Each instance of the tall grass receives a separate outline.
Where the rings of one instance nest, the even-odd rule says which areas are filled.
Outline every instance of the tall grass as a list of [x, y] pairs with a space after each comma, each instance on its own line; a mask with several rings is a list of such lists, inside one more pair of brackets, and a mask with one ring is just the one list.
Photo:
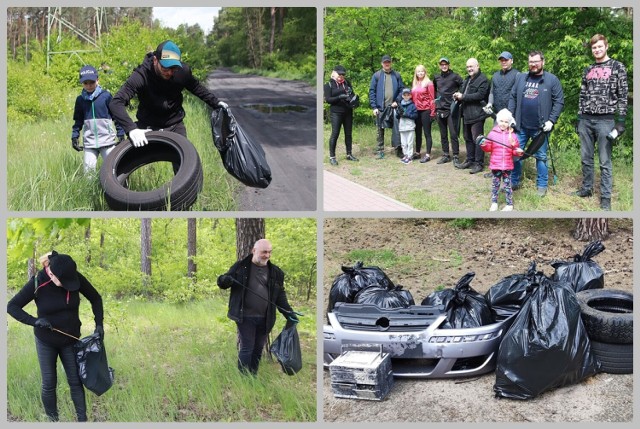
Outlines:
[[[102, 161], [100, 157], [96, 174], [83, 174], [82, 154], [73, 150], [70, 143], [72, 121], [71, 117], [54, 120], [43, 120], [37, 123], [25, 123], [9, 122], [7, 133], [7, 205], [10, 210], [23, 211], [98, 211], [109, 210], [97, 177]], [[234, 197], [240, 186], [225, 170], [212, 139], [208, 107], [200, 100], [187, 94], [184, 104], [186, 114], [185, 121], [189, 140], [194, 144], [202, 161], [204, 181], [202, 192], [191, 209], [201, 211], [212, 210], [234, 210], [238, 207]], [[172, 178], [172, 169], [164, 163], [155, 163], [134, 173], [133, 190], [147, 190], [156, 188]], [[72, 102], [74, 95], [70, 93], [66, 103]]]
[[[316, 421], [316, 336], [315, 309], [291, 304], [304, 314], [298, 327], [303, 355], [303, 369], [293, 377], [285, 375], [276, 361], [264, 356], [256, 377], [241, 375], [237, 369], [236, 326], [226, 317], [226, 297], [181, 305], [137, 301], [105, 303], [105, 342], [110, 366], [115, 369], [115, 385], [100, 397], [86, 391], [89, 421], [132, 422], [185, 422]], [[7, 348], [7, 408], [10, 421], [46, 421], [40, 399], [40, 373], [35, 351], [33, 329], [10, 319], [8, 323]], [[58, 403], [61, 421], [75, 421], [75, 416], [64, 371], [59, 363], [58, 368]], [[92, 314], [83, 312], [83, 336], [93, 329]], [[276, 336], [284, 324], [283, 318], [279, 316], [271, 337]]]

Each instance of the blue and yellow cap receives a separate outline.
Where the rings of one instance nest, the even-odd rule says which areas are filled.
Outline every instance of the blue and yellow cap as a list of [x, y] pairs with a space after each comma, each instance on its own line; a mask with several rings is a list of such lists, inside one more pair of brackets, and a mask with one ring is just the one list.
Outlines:
[[181, 60], [181, 52], [177, 45], [172, 41], [168, 40], [161, 43], [157, 48], [155, 54], [156, 57], [159, 61], [162, 67], [166, 68], [175, 67], [182, 67]]

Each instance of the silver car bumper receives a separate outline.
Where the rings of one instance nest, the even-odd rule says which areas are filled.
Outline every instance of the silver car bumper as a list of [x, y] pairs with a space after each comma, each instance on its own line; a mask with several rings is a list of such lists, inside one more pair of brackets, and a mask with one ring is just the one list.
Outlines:
[[440, 378], [468, 377], [494, 371], [498, 347], [504, 334], [512, 322], [513, 317], [500, 322], [475, 328], [457, 329], [444, 329], [440, 328], [446, 318], [441, 309], [435, 307], [419, 306], [397, 309], [382, 309], [369, 305], [339, 303], [328, 316], [329, 324], [323, 327], [324, 349], [323, 347], [325, 368], [346, 348], [361, 346], [382, 346], [383, 350], [391, 355], [393, 372], [395, 377]]

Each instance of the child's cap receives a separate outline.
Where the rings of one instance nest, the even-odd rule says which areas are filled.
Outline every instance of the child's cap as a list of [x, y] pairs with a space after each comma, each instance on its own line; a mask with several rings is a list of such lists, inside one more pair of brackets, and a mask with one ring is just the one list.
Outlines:
[[97, 70], [93, 67], [89, 65], [85, 65], [80, 69], [79, 76], [79, 82], [82, 83], [89, 80], [93, 81], [97, 81], [98, 79], [98, 74]]
[[504, 120], [510, 122], [514, 119], [513, 118], [512, 113], [506, 108], [502, 108], [496, 115], [496, 120]]
[[404, 89], [403, 87], [402, 93], [403, 95], [409, 93], [407, 94], [411, 94], [411, 89], [407, 87], [405, 87]]
[[166, 68], [177, 67], [182, 68], [181, 59], [181, 52], [177, 45], [171, 40], [168, 40], [161, 43], [157, 48], [155, 52], [155, 55], [162, 67]]

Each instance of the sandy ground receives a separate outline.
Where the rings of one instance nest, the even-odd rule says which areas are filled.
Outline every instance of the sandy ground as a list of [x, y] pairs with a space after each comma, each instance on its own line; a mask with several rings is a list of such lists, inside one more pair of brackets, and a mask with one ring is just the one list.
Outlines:
[[[316, 89], [303, 82], [236, 74], [226, 70], [216, 70], [207, 78], [207, 86], [221, 99], [228, 103], [239, 124], [248, 135], [261, 145], [265, 152], [272, 174], [272, 181], [266, 189], [246, 187], [238, 198], [240, 210], [249, 211], [308, 211], [315, 210], [317, 203], [316, 108]], [[268, 111], [268, 105], [288, 111]], [[296, 110], [283, 108], [286, 104], [294, 106]]]
[[[324, 231], [324, 265], [323, 284], [326, 310], [329, 291], [334, 278], [341, 273], [340, 265], [352, 265], [356, 262], [348, 255], [355, 250], [393, 250], [399, 258], [389, 269], [382, 267], [391, 280], [409, 290], [418, 304], [438, 286], [453, 287], [458, 279], [469, 270], [477, 273], [471, 287], [482, 293], [504, 276], [525, 271], [531, 260], [537, 261], [538, 269], [550, 275], [554, 272], [549, 262], [555, 259], [568, 260], [584, 249], [586, 243], [574, 240], [571, 235], [575, 219], [539, 219], [477, 220], [475, 226], [468, 229], [455, 228], [446, 220], [403, 219], [326, 219]], [[325, 370], [323, 380], [323, 417], [325, 422], [388, 422], [393, 421], [416, 422], [420, 421], [441, 422], [630, 422], [633, 418], [633, 375], [598, 374], [578, 384], [546, 392], [534, 399], [526, 401], [494, 398], [495, 372], [469, 379], [418, 380], [397, 379], [388, 396], [382, 402], [334, 398], [331, 391], [329, 371]], [[594, 259], [605, 271], [605, 288], [633, 291], [633, 236], [631, 220], [610, 219], [611, 236], [604, 242], [606, 250]], [[381, 265], [365, 261], [365, 265]]]

